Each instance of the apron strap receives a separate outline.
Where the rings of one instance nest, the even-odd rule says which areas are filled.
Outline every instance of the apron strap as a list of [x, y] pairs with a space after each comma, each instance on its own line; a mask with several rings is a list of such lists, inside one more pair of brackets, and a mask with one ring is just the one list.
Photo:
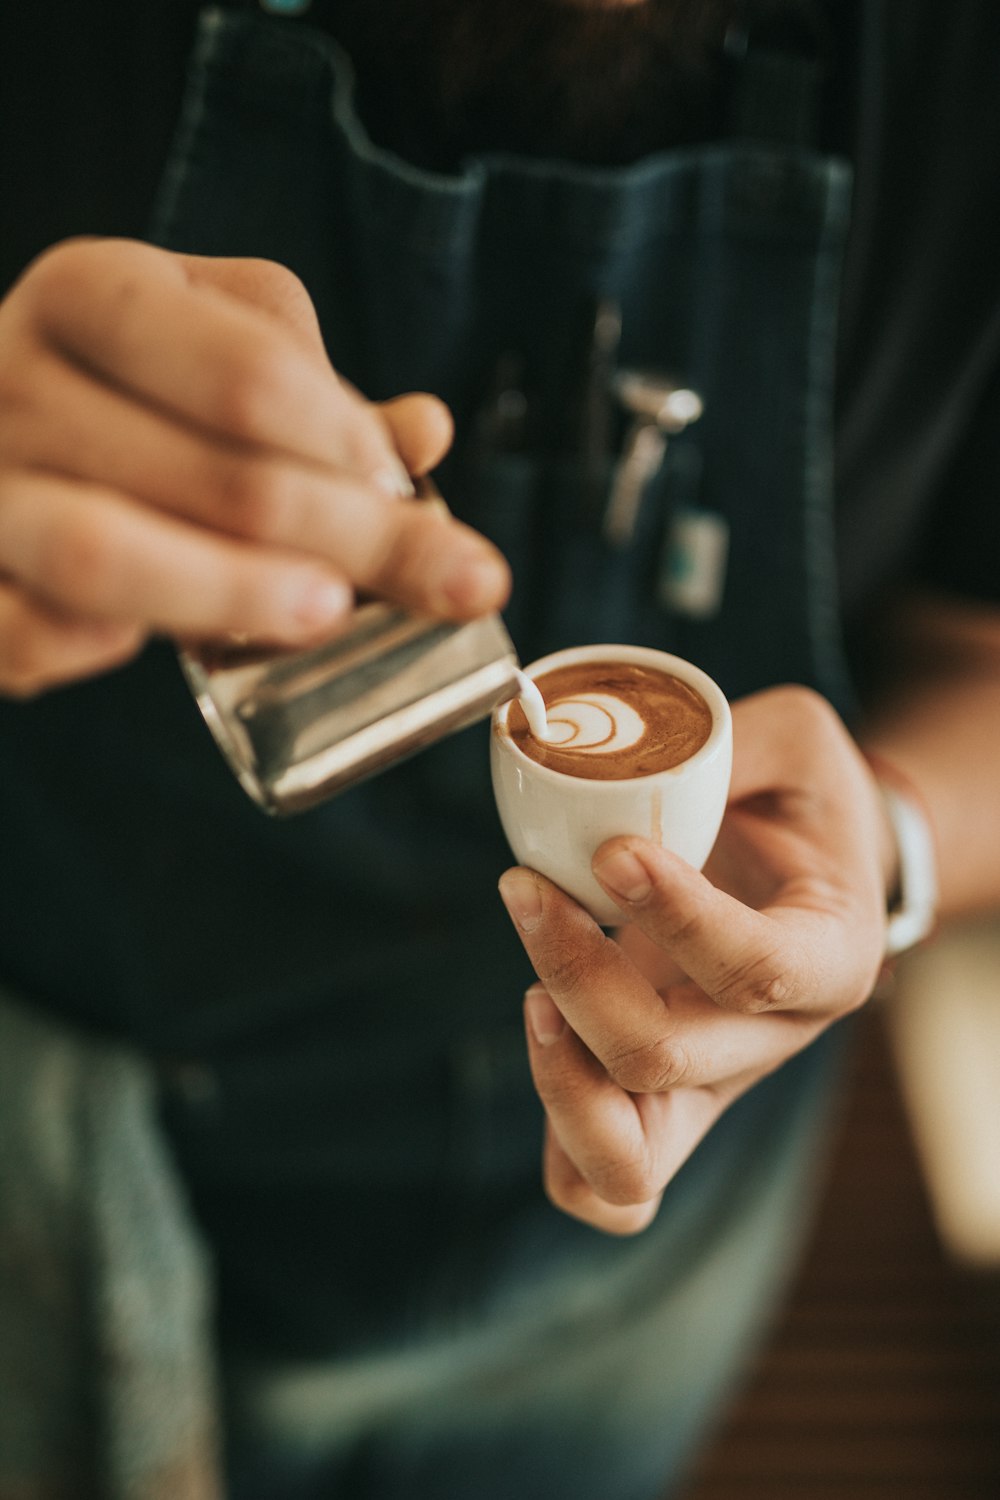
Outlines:
[[748, 4], [741, 19], [728, 27], [723, 45], [730, 72], [730, 132], [735, 138], [775, 144], [808, 147], [817, 144], [821, 90], [831, 41], [826, 20], [812, 0], [807, 0], [792, 16], [770, 17], [759, 3]]

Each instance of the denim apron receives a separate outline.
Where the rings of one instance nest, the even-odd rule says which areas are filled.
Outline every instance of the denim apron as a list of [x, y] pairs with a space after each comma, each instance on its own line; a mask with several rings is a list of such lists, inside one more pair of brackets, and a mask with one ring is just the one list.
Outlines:
[[[633, 1242], [605, 1238], [551, 1210], [538, 1188], [541, 1121], [526, 1072], [518, 1008], [528, 973], [493, 888], [508, 860], [492, 807], [482, 726], [277, 830], [229, 788], [207, 739], [185, 781], [205, 865], [222, 891], [241, 865], [241, 928], [252, 948], [251, 885], [288, 877], [322, 927], [329, 977], [292, 911], [272, 913], [266, 962], [285, 962], [292, 999], [227, 1023], [226, 1043], [165, 1075], [164, 1124], [217, 1260], [220, 1333], [227, 1370], [233, 1496], [552, 1496], [652, 1500], [678, 1475], [768, 1314], [800, 1235], [833, 1046], [820, 1043], [736, 1104], [671, 1186], [656, 1225]], [[508, 623], [523, 659], [582, 641], [635, 642], [681, 652], [709, 671], [732, 697], [784, 679], [811, 684], [849, 711], [833, 574], [831, 403], [839, 264], [848, 222], [850, 168], [800, 142], [741, 137], [607, 171], [500, 155], [470, 161], [452, 175], [419, 169], [373, 145], [355, 109], [349, 62], [320, 30], [241, 7], [204, 13], [176, 150], [163, 183], [154, 238], [184, 252], [268, 256], [293, 268], [314, 298], [333, 364], [372, 398], [428, 388], [452, 404], [459, 438], [439, 477], [452, 508], [500, 543], [515, 571]], [[701, 395], [704, 416], [669, 445], [623, 546], [606, 541], [599, 522], [628, 420], [594, 379], [594, 310], [614, 306], [617, 367], [671, 372]], [[699, 608], [687, 607], [682, 584], [704, 538], [728, 544]]]

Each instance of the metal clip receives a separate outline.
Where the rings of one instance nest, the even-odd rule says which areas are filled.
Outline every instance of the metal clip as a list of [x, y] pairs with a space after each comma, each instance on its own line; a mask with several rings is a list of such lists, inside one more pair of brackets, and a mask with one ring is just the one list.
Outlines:
[[619, 402], [633, 417], [613, 476], [603, 524], [603, 535], [610, 545], [622, 549], [632, 542], [645, 491], [662, 466], [669, 436], [678, 434], [703, 414], [703, 402], [695, 391], [680, 385], [669, 376], [650, 371], [623, 369], [614, 377], [614, 389]]
[[614, 376], [622, 332], [622, 317], [620, 305], [612, 298], [600, 298], [593, 308], [589, 331], [586, 372], [581, 415], [582, 421], [581, 443], [584, 459], [584, 488], [582, 512], [589, 525], [597, 524], [605, 499], [607, 464], [614, 421]]

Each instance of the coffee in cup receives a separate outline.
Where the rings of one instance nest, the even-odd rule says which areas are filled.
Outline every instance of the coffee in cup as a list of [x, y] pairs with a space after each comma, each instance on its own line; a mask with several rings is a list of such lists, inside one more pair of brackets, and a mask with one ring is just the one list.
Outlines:
[[681, 658], [645, 647], [604, 645], [574, 648], [546, 657], [525, 669], [544, 699], [546, 723], [534, 734], [522, 703], [514, 699], [494, 711], [491, 754], [494, 789], [501, 821], [516, 858], [560, 885], [605, 926], [620, 922], [623, 915], [591, 875], [591, 857], [606, 839], [623, 834], [639, 834], [672, 850], [700, 869], [715, 840], [726, 805], [732, 758], [731, 714], [723, 693], [707, 675]]
[[548, 731], [544, 740], [533, 734], [521, 702], [512, 703], [505, 730], [524, 755], [561, 774], [596, 780], [625, 779], [668, 770], [690, 758], [707, 740], [712, 728], [712, 712], [695, 687], [656, 667], [613, 659], [577, 662], [544, 672], [533, 679], [544, 700]]

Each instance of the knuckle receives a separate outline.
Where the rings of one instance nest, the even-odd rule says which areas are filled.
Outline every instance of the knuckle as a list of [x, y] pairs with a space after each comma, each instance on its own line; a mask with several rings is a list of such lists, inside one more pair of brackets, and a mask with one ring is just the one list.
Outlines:
[[629, 1093], [640, 1094], [660, 1093], [682, 1085], [690, 1074], [691, 1066], [683, 1048], [674, 1037], [663, 1037], [622, 1048], [605, 1061], [605, 1066], [613, 1081]]
[[110, 251], [107, 244], [92, 236], [77, 236], [61, 241], [41, 252], [25, 271], [22, 283], [31, 315], [41, 331], [50, 335], [75, 310], [93, 300], [96, 291], [104, 290], [107, 318], [112, 318], [115, 302], [127, 301], [134, 289], [137, 269], [134, 247], [117, 244]]
[[0, 677], [5, 694], [20, 699], [28, 699], [41, 691], [45, 683], [48, 664], [42, 649], [37, 630], [33, 629], [30, 621], [23, 612], [18, 612], [6, 622], [0, 654]]
[[655, 1189], [642, 1200], [614, 1201], [601, 1195], [587, 1180], [574, 1173], [561, 1172], [549, 1166], [543, 1176], [543, 1189], [548, 1200], [557, 1210], [603, 1231], [620, 1236], [634, 1235], [647, 1228], [655, 1217], [660, 1201], [659, 1190]]
[[773, 952], [755, 957], [729, 971], [713, 992], [713, 998], [722, 1008], [750, 1014], [769, 1012], [779, 1012], [794, 1008], [799, 998], [799, 987], [786, 967]]
[[25, 415], [32, 409], [34, 402], [26, 377], [25, 361], [21, 359], [11, 359], [0, 364], [0, 436], [2, 440], [4, 457], [7, 461], [16, 456], [17, 440]]
[[541, 1101], [549, 1112], [556, 1117], [578, 1109], [580, 1104], [579, 1085], [571, 1074], [546, 1068], [540, 1073], [536, 1073], [534, 1078], [536, 1090]]
[[552, 994], [569, 995], [576, 993], [592, 979], [593, 962], [591, 957], [577, 945], [569, 943], [555, 943], [548, 948], [543, 962], [539, 963], [539, 977]]
[[705, 919], [702, 912], [687, 905], [682, 909], [674, 909], [664, 898], [657, 898], [655, 891], [649, 903], [650, 910], [655, 911], [657, 936], [659, 941], [664, 945], [681, 950], [700, 946], [705, 937]]
[[41, 694], [47, 684], [37, 676], [25, 677], [20, 675], [15, 671], [9, 670], [5, 662], [0, 673], [0, 692], [6, 697], [17, 702], [27, 702]]
[[277, 623], [268, 579], [265, 572], [248, 560], [226, 559], [216, 570], [212, 613], [215, 628], [235, 630], [253, 635], [259, 630], [267, 636]]
[[603, 1201], [617, 1207], [632, 1207], [646, 1203], [657, 1194], [661, 1186], [655, 1179], [645, 1156], [633, 1159], [613, 1159], [595, 1162], [589, 1165], [587, 1175], [593, 1189]]
[[44, 365], [44, 349], [39, 320], [29, 295], [12, 293], [0, 309], [0, 316], [3, 322], [3, 358], [0, 362], [0, 412], [5, 417], [14, 411], [32, 407], [46, 394], [47, 381], [40, 379]]
[[289, 569], [276, 571], [270, 560], [230, 555], [220, 562], [216, 570], [212, 612], [214, 628], [237, 631], [264, 640], [286, 641], [301, 629], [288, 610], [289, 602], [303, 586], [311, 570]]
[[279, 350], [263, 339], [248, 343], [227, 362], [228, 367], [220, 371], [220, 381], [216, 395], [217, 417], [228, 431], [243, 441], [254, 442], [267, 430], [270, 412], [274, 409], [286, 366]]
[[294, 535], [293, 498], [289, 475], [282, 465], [272, 460], [248, 457], [231, 459], [227, 464], [219, 484], [223, 523], [241, 536], [260, 541], [273, 541]]
[[83, 606], [97, 602], [111, 593], [115, 570], [114, 549], [108, 529], [101, 524], [100, 520], [81, 511], [76, 517], [44, 529], [39, 541], [39, 569], [49, 591], [65, 604]]
[[[352, 399], [346, 409], [341, 423], [340, 440], [345, 465], [360, 475], [368, 475], [380, 467], [384, 467], [392, 450], [385, 424], [376, 408], [362, 401]], [[419, 518], [419, 512], [411, 511], [414, 518]]]
[[274, 304], [286, 304], [290, 310], [296, 312], [312, 305], [309, 295], [300, 277], [287, 266], [277, 261], [263, 257], [247, 257], [244, 263], [247, 272], [252, 275], [261, 289], [266, 292]]
[[407, 580], [418, 578], [423, 570], [421, 559], [425, 554], [421, 528], [405, 503], [398, 505], [391, 505], [381, 511], [382, 525], [372, 525], [368, 537], [369, 553], [366, 579], [379, 591], [404, 586]]
[[593, 1209], [594, 1192], [589, 1183], [573, 1168], [567, 1164], [547, 1162], [543, 1176], [543, 1185], [546, 1195], [553, 1206], [576, 1217], [589, 1218]]
[[42, 251], [27, 268], [23, 278], [23, 285], [46, 303], [79, 296], [85, 289], [90, 276], [92, 262], [91, 241], [85, 238], [69, 238]]
[[543, 1177], [543, 1189], [548, 1200], [558, 1210], [574, 1215], [578, 1214], [585, 1195], [583, 1187], [577, 1183], [570, 1183], [551, 1169], [547, 1169]]
[[823, 737], [842, 731], [842, 720], [828, 699], [813, 688], [797, 684], [789, 684], [773, 690], [781, 697], [781, 712], [799, 724], [802, 733], [812, 737], [818, 736]]
[[252, 257], [241, 260], [241, 270], [253, 298], [262, 304], [316, 354], [322, 348], [322, 338], [314, 303], [303, 281], [291, 268], [279, 262], [265, 258]]

